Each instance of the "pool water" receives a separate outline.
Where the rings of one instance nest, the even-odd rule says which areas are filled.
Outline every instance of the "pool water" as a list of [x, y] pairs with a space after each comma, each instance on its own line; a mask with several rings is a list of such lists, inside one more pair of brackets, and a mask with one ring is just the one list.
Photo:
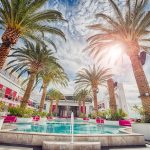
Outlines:
[[[55, 121], [51, 121], [53, 122], [38, 124], [32, 124], [34, 123], [28, 124], [16, 124], [16, 128], [15, 131], [32, 132], [48, 133], [65, 134], [71, 134], [70, 129], [70, 122], [66, 121], [65, 122]], [[122, 128], [118, 126], [102, 125], [98, 125], [94, 123], [85, 123], [82, 121], [76, 121], [74, 125], [74, 134], [120, 134], [119, 130], [117, 129]]]

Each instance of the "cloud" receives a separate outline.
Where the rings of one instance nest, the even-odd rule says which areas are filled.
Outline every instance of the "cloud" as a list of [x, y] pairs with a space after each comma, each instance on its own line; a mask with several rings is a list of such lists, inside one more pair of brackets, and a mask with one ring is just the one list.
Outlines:
[[[93, 35], [93, 31], [87, 29], [87, 25], [89, 25], [97, 22], [96, 18], [94, 17], [96, 13], [101, 12], [103, 12], [112, 13], [109, 4], [108, 6], [108, 2], [87, 0], [80, 0], [72, 1], [71, 7], [70, 4], [69, 6], [67, 0], [62, 2], [66, 2], [67, 3], [63, 3], [58, 0], [53, 0], [53, 1], [49, 3], [48, 7], [61, 11], [64, 16], [68, 21], [68, 25], [61, 25], [61, 26], [64, 31], [66, 35], [68, 40], [66, 44], [61, 44], [57, 47], [59, 47], [58, 53], [56, 54], [60, 60], [61, 63], [65, 69], [69, 76], [71, 81], [70, 81], [68, 90], [71, 89], [70, 91], [65, 90], [66, 93], [71, 93], [72, 89], [74, 89], [70, 87], [74, 85], [73, 81], [75, 77], [75, 74], [80, 68], [85, 67], [94, 62], [93, 58], [89, 57], [81, 51], [85, 46], [86, 48], [86, 40], [92, 33]], [[103, 64], [104, 65], [111, 67], [113, 69], [113, 73], [117, 74], [114, 78], [116, 81], [121, 82], [124, 84], [125, 92], [127, 100], [129, 103], [133, 103], [137, 101], [140, 102], [139, 97], [138, 99], [139, 94], [131, 65], [129, 58], [127, 55], [123, 54], [123, 62], [118, 64], [111, 65], [107, 63]], [[149, 69], [150, 61], [149, 56], [146, 63], [144, 67], [145, 73], [146, 71], [146, 75], [150, 80], [150, 73]], [[103, 94], [99, 94], [100, 99], [105, 97], [105, 94], [101, 93]], [[120, 4], [121, 8], [126, 3], [123, 0]], [[102, 92], [107, 90], [104, 88], [102, 88]]]

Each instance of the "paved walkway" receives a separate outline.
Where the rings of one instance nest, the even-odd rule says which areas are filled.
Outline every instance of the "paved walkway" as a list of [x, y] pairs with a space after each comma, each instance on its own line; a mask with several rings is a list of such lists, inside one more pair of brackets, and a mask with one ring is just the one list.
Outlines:
[[104, 150], [150, 150], [150, 148], [109, 148], [107, 149], [101, 149]]
[[25, 147], [15, 146], [10, 146], [0, 145], [0, 150], [41, 150], [41, 148], [34, 147], [34, 148]]
[[[106, 149], [109, 150], [150, 150], [150, 148], [109, 148], [111, 149]], [[106, 150], [105, 148], [104, 150]], [[103, 150], [103, 149], [102, 148], [102, 150]]]
[[29, 148], [21, 147], [7, 146], [0, 146], [0, 150], [33, 150], [33, 148]]
[[146, 144], [146, 147], [135, 147], [131, 148], [133, 147], [123, 148], [102, 148], [102, 150], [150, 150], [150, 145], [148, 144]]
[[[10, 146], [0, 145], [0, 150], [43, 150], [41, 148], [35, 147], [34, 148], [28, 147], [13, 146]], [[146, 146], [148, 147], [141, 147], [127, 148], [102, 148], [102, 150], [150, 150], [150, 146]]]

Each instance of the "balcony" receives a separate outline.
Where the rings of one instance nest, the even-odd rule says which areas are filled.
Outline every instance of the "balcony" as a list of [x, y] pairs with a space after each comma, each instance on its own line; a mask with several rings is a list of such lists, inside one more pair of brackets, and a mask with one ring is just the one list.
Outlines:
[[20, 85], [19, 79], [13, 75], [10, 75], [9, 72], [5, 71], [6, 70], [1, 70], [0, 73], [1, 74], [6, 78], [12, 82], [17, 83], [15, 84]]

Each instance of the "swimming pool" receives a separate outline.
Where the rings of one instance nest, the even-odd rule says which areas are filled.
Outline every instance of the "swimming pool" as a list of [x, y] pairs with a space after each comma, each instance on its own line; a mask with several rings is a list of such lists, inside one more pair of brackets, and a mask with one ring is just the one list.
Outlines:
[[[17, 124], [15, 125], [16, 127], [15, 131], [30, 132], [48, 133], [65, 134], [71, 134], [70, 129], [70, 120], [55, 120], [51, 122], [47, 122], [39, 124], [32, 123], [24, 124]], [[118, 126], [103, 125], [99, 125], [94, 123], [86, 123], [80, 120], [76, 120], [74, 126], [74, 134], [120, 134], [119, 129], [119, 128], [122, 128]]]

